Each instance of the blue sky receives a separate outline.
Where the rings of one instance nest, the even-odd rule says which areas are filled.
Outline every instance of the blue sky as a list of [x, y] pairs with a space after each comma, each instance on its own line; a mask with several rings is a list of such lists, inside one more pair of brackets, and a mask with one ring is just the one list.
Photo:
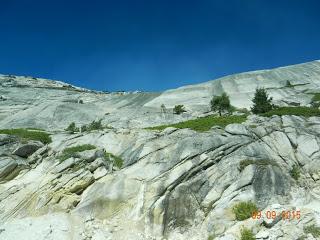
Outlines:
[[320, 59], [320, 0], [201, 0], [197, 1], [185, 0], [92, 0], [88, 1], [62, 0], [47, 1], [43, 0], [16, 0], [4, 1], [0, 0], [0, 73], [41, 77], [60, 80], [76, 85], [93, 89], [114, 91], [125, 90], [159, 91], [185, 85], [203, 82], [226, 75], [246, 71], [269, 68], [305, 62]]

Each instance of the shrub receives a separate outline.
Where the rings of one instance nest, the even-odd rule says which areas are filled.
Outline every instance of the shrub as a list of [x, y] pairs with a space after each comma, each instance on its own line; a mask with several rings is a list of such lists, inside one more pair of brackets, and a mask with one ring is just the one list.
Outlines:
[[293, 86], [289, 80], [287, 80], [286, 83], [286, 87], [293, 87]]
[[82, 125], [81, 128], [81, 132], [89, 131], [88, 130], [88, 129], [87, 125]]
[[237, 220], [240, 221], [250, 218], [254, 212], [258, 211], [258, 209], [254, 202], [248, 201], [250, 202], [240, 202], [235, 205], [234, 206], [232, 210], [235, 215]]
[[89, 132], [91, 130], [98, 130], [103, 129], [102, 122], [101, 124], [102, 120], [103, 119], [101, 119], [97, 121], [93, 121], [89, 124], [88, 128]]
[[244, 170], [248, 165], [254, 164], [255, 160], [242, 160], [241, 162], [240, 160], [239, 169], [240, 171]]
[[[85, 125], [85, 124], [80, 127], [82, 133], [83, 132], [95, 130], [100, 130], [105, 128], [109, 128], [106, 126], [104, 127], [102, 124], [102, 119], [101, 119], [97, 121], [93, 120], [95, 121], [93, 121], [87, 125]], [[75, 128], [78, 130], [79, 132], [79, 128]]]
[[184, 105], [175, 105], [173, 110], [174, 114], [178, 114], [178, 115], [184, 112], [186, 112], [185, 107], [184, 109]]
[[240, 234], [241, 232], [241, 240], [254, 240], [256, 239], [255, 236], [251, 230], [246, 228], [242, 228], [244, 229], [241, 229]]
[[107, 161], [111, 161], [117, 168], [121, 169], [122, 165], [123, 167], [123, 161], [124, 163], [123, 159], [119, 158], [121, 157], [116, 156], [111, 153], [105, 152], [104, 157]]
[[47, 144], [52, 142], [50, 135], [48, 133], [41, 131], [29, 129], [0, 129], [0, 134], [4, 134], [13, 135], [18, 137], [22, 140], [33, 140], [42, 142], [43, 144]]
[[274, 115], [282, 116], [285, 115], [292, 115], [308, 117], [315, 116], [320, 116], [320, 110], [316, 108], [308, 107], [304, 107], [300, 106], [302, 107], [280, 107], [272, 110], [266, 113], [262, 114], [262, 116], [269, 117], [273, 116]]
[[244, 170], [248, 165], [252, 165], [252, 164], [260, 166], [266, 166], [268, 165], [277, 166], [279, 165], [275, 162], [271, 160], [242, 160], [241, 162], [240, 160], [239, 169], [240, 171]]
[[218, 111], [219, 115], [220, 116], [221, 116], [223, 111], [226, 111], [231, 112], [232, 110], [231, 104], [230, 103], [229, 96], [225, 93], [224, 93], [220, 96], [214, 96], [210, 102], [210, 106], [212, 111]]
[[74, 122], [70, 123], [69, 125], [65, 130], [72, 133], [76, 132], [80, 131], [79, 130], [76, 126]]
[[312, 101], [320, 101], [320, 93], [314, 93], [313, 98], [312, 96]]
[[89, 144], [85, 144], [83, 145], [78, 145], [73, 147], [65, 148], [62, 152], [62, 153], [59, 158], [61, 162], [67, 159], [75, 156], [76, 154], [76, 153], [88, 150], [91, 150], [96, 148], [96, 146]]
[[209, 235], [207, 239], [208, 240], [214, 240], [215, 239], [214, 235]]
[[256, 114], [265, 113], [271, 110], [272, 110], [273, 107], [271, 103], [272, 99], [273, 98], [269, 98], [267, 93], [265, 89], [263, 88], [257, 88], [255, 94], [254, 98], [252, 99], [253, 105], [252, 109], [251, 107], [252, 112]]
[[290, 171], [290, 174], [293, 179], [298, 180], [300, 176], [300, 169], [298, 165], [294, 165]]
[[145, 129], [154, 130], [162, 130], [168, 127], [173, 127], [181, 129], [188, 128], [201, 132], [210, 130], [213, 126], [217, 126], [224, 127], [232, 123], [241, 123], [245, 121], [247, 117], [246, 115], [242, 115], [238, 116], [227, 116], [217, 117], [209, 116], [195, 119], [182, 122], [174, 124], [167, 125], [163, 125], [152, 127], [147, 128]]
[[308, 226], [304, 227], [304, 231], [307, 235], [308, 234], [310, 233], [314, 238], [318, 239], [320, 236], [320, 227], [317, 227], [317, 226], [313, 224], [313, 225]]

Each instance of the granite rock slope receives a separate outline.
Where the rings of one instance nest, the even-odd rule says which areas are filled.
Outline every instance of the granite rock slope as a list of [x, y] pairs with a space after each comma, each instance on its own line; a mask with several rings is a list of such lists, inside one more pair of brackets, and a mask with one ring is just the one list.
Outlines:
[[[187, 236], [191, 239], [205, 239], [212, 234], [221, 239], [238, 239], [241, 226], [248, 225], [257, 233], [269, 235], [269, 239], [294, 239], [297, 235], [303, 235], [303, 227], [307, 224], [319, 222], [320, 190], [319, 130], [320, 126], [320, 118], [304, 118], [292, 116], [274, 117], [270, 119], [252, 116], [243, 124], [228, 125], [225, 129], [215, 128], [205, 133], [198, 133], [193, 130], [168, 128], [161, 132], [154, 132], [146, 130], [119, 130], [111, 129], [82, 134], [57, 133], [52, 136], [53, 142], [41, 148], [26, 159], [18, 158], [7, 151], [16, 147], [14, 142], [4, 143], [6, 150], [2, 154], [8, 155], [0, 161], [8, 159], [16, 168], [14, 177], [2, 177], [0, 187], [0, 219], [3, 239], [14, 239], [16, 231], [23, 228], [28, 239], [44, 239], [49, 236], [53, 239], [139, 239], [182, 239]], [[260, 209], [301, 210], [301, 219], [286, 222], [279, 220], [268, 227], [263, 225], [268, 219], [237, 221], [232, 213], [232, 206], [237, 202], [250, 200], [256, 202]], [[78, 155], [61, 162], [59, 157], [64, 148], [89, 143], [95, 145], [96, 149], [85, 151]], [[104, 157], [104, 151], [123, 157], [124, 163], [120, 170]], [[290, 171], [295, 164], [301, 169], [301, 176], [297, 182], [290, 175]], [[257, 161], [240, 171], [240, 163], [243, 159]], [[265, 165], [258, 165], [259, 161], [271, 161]], [[1, 177], [8, 170], [5, 166], [1, 171]], [[35, 231], [39, 233], [38, 238], [33, 238]], [[57, 219], [61, 219], [61, 225], [57, 226]]]
[[[220, 95], [223, 91], [229, 95], [232, 105], [238, 108], [250, 108], [253, 95], [256, 87], [265, 87], [277, 105], [309, 105], [314, 92], [320, 92], [320, 61], [315, 61], [307, 63], [273, 69], [237, 74], [228, 76], [201, 84], [187, 86], [159, 93], [127, 92], [110, 93], [91, 91], [60, 82], [28, 77], [21, 77], [0, 75], [0, 124], [3, 128], [32, 127], [54, 130], [62, 130], [72, 122], [84, 124], [96, 119], [102, 119], [105, 123], [117, 128], [138, 128], [176, 122], [196, 117], [209, 111], [209, 103], [213, 95]], [[178, 104], [184, 104], [188, 112], [181, 115], [172, 114], [172, 108]], [[165, 112], [160, 109], [163, 103], [166, 108]]]
[[[248, 107], [249, 101], [256, 86], [265, 86], [279, 104], [309, 104], [312, 96], [320, 84], [320, 62], [314, 62], [272, 70], [252, 72], [231, 76], [215, 81], [160, 93], [106, 93], [91, 91], [54, 81], [12, 76], [2, 76], [0, 80], [0, 128], [44, 128], [53, 141], [48, 144], [0, 133], [0, 239], [73, 239], [80, 240], [97, 239], [195, 239], [239, 239], [242, 227], [250, 228], [258, 239], [317, 239], [305, 231], [305, 226], [320, 225], [320, 117], [274, 116], [269, 118], [250, 115], [243, 124], [231, 124], [223, 128], [215, 127], [205, 132], [198, 132], [188, 129], [167, 128], [161, 131], [151, 131], [142, 127], [180, 121], [199, 116], [207, 112], [209, 97], [226, 90], [237, 107]], [[262, 218], [238, 221], [232, 210], [236, 203], [252, 200], [262, 211]], [[70, 123], [83, 124], [100, 119], [111, 128], [72, 134], [63, 130]], [[189, 111], [182, 115], [174, 115], [169, 110], [171, 105], [184, 102]], [[282, 220], [281, 211], [300, 211], [300, 219]], [[277, 218], [268, 219], [265, 214], [268, 210], [277, 212]], [[292, 177], [292, 171], [296, 167], [301, 174], [299, 178]], [[166, 104], [169, 112], [161, 112], [159, 104]], [[288, 79], [293, 86], [285, 86]]]

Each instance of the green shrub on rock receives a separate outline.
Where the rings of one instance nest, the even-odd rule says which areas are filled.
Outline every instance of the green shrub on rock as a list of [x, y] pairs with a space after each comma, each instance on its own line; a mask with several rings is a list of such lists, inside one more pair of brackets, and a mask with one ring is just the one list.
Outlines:
[[104, 155], [105, 160], [112, 162], [114, 165], [115, 166], [119, 169], [121, 169], [123, 165], [124, 162], [122, 158], [119, 157], [112, 154], [113, 153], [105, 152]]
[[71, 133], [74, 133], [79, 131], [79, 128], [77, 128], [74, 122], [70, 123], [69, 126], [64, 130], [69, 132]]
[[102, 121], [102, 119], [101, 119], [97, 121], [95, 121], [95, 120], [88, 124], [87, 125], [85, 124], [80, 127], [80, 129], [77, 127], [76, 126], [74, 122], [70, 123], [70, 125], [64, 130], [71, 132], [71, 133], [78, 132], [81, 130], [81, 132], [83, 132], [95, 130], [101, 130], [105, 128], [111, 128], [107, 126], [103, 126]]
[[233, 206], [232, 210], [235, 215], [237, 220], [240, 221], [245, 220], [251, 217], [254, 212], [258, 211], [256, 204], [250, 201], [248, 202], [240, 202]]
[[214, 235], [209, 235], [207, 239], [208, 240], [214, 240], [215, 239]]
[[184, 105], [175, 105], [173, 110], [174, 114], [178, 114], [178, 115], [184, 112], [186, 112]]
[[254, 240], [256, 239], [255, 236], [251, 230], [246, 228], [242, 228], [244, 229], [241, 229], [240, 234], [241, 232], [241, 240]]
[[252, 165], [265, 166], [269, 165], [274, 166], [278, 166], [278, 165], [275, 161], [269, 160], [242, 160], [241, 162], [240, 160], [239, 168], [240, 172], [244, 170], [247, 166]]
[[288, 79], [286, 82], [286, 87], [294, 87]]
[[103, 129], [102, 123], [102, 119], [101, 119], [97, 121], [95, 121], [95, 120], [90, 123], [88, 127], [89, 132], [91, 130], [99, 130]]
[[293, 179], [298, 180], [300, 176], [300, 169], [298, 165], [294, 165], [290, 171], [290, 174]]
[[218, 111], [220, 117], [222, 114], [222, 112], [226, 111], [230, 113], [231, 112], [235, 109], [231, 106], [229, 96], [225, 93], [224, 93], [220, 96], [214, 96], [210, 102], [210, 106], [212, 111]]
[[309, 226], [304, 227], [304, 230], [305, 234], [311, 234], [314, 238], [319, 239], [320, 237], [320, 227], [319, 227], [314, 224]]
[[74, 157], [76, 153], [88, 150], [91, 150], [96, 148], [96, 146], [89, 144], [82, 144], [84, 145], [79, 145], [72, 147], [66, 148], [61, 152], [63, 153], [59, 156], [59, 160], [62, 161], [63, 161], [69, 158]]
[[272, 102], [272, 98], [268, 96], [267, 91], [263, 88], [257, 88], [253, 99], [252, 98], [253, 106], [251, 110], [254, 114], [258, 114], [265, 113], [271, 110], [272, 110], [273, 106], [271, 102]]

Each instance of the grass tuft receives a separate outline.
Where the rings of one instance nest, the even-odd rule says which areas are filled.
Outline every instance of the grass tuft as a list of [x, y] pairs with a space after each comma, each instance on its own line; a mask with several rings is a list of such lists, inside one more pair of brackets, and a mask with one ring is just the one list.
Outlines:
[[230, 116], [220, 116], [222, 117], [209, 116], [187, 121], [174, 124], [157, 126], [153, 127], [146, 128], [146, 129], [153, 130], [162, 130], [168, 127], [173, 127], [181, 129], [185, 128], [189, 128], [194, 130], [197, 131], [202, 132], [210, 130], [213, 126], [217, 126], [224, 127], [228, 125], [228, 124], [237, 123], [241, 123], [245, 121], [247, 117], [246, 115], [234, 116], [236, 115], [232, 115]]
[[207, 239], [208, 240], [214, 240], [215, 238], [215, 236], [213, 235], [209, 235]]
[[18, 137], [22, 140], [24, 141], [29, 140], [33, 140], [42, 142], [43, 144], [47, 144], [52, 142], [51, 138], [49, 134], [43, 131], [40, 131], [32, 129], [0, 129], [0, 134], [4, 134], [13, 135]]
[[240, 172], [244, 170], [248, 165], [252, 165], [265, 166], [269, 165], [274, 166], [279, 166], [275, 161], [269, 160], [242, 160], [241, 162], [240, 160], [239, 168]]
[[311, 234], [314, 238], [318, 239], [320, 236], [320, 227], [319, 227], [314, 224], [309, 226], [304, 227], [304, 230], [305, 234]]
[[285, 115], [292, 115], [308, 117], [316, 116], [320, 116], [320, 110], [316, 108], [308, 107], [304, 107], [300, 106], [302, 107], [282, 107], [276, 108], [266, 113], [262, 114], [262, 116], [269, 117], [270, 117], [274, 115], [282, 116]]
[[298, 165], [294, 165], [290, 171], [290, 174], [293, 179], [298, 180], [300, 176], [300, 169]]
[[312, 96], [312, 101], [316, 102], [319, 101], [320, 101], [320, 93], [314, 93], [313, 98]]
[[63, 161], [69, 158], [74, 157], [76, 153], [88, 150], [91, 150], [96, 148], [96, 146], [89, 144], [83, 144], [85, 145], [80, 145], [72, 147], [66, 148], [62, 151], [62, 153], [59, 158], [60, 161]]
[[240, 234], [241, 232], [241, 240], [254, 240], [256, 239], [255, 236], [251, 230], [246, 228], [242, 228], [244, 229], [241, 229]]
[[240, 221], [245, 220], [251, 217], [253, 213], [258, 211], [256, 204], [250, 201], [248, 202], [240, 202], [233, 206], [232, 210], [235, 215], [237, 220]]
[[114, 166], [115, 166], [120, 169], [121, 169], [123, 165], [123, 161], [124, 162], [122, 158], [119, 157], [114, 155], [111, 153], [105, 152], [104, 154], [104, 158], [108, 161], [109, 161], [113, 162]]

